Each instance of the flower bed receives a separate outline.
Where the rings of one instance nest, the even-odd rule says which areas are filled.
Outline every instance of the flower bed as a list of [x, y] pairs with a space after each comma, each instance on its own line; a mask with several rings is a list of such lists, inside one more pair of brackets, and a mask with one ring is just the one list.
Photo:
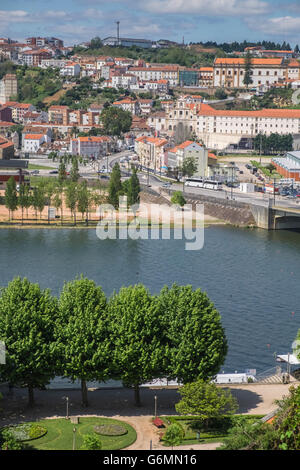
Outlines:
[[43, 436], [47, 433], [47, 429], [44, 427], [34, 423], [24, 423], [13, 426], [11, 426], [6, 428], [12, 435], [17, 441], [21, 442], [30, 441], [36, 439], [38, 439]]
[[109, 424], [102, 424], [104, 425], [100, 425], [94, 426], [94, 431], [98, 434], [106, 436], [121, 436], [127, 434], [127, 429], [121, 425]]

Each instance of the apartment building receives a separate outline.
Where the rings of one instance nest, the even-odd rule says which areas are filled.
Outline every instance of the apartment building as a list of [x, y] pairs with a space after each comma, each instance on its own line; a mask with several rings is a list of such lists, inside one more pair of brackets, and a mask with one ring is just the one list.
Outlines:
[[200, 67], [199, 72], [199, 86], [202, 87], [213, 87], [214, 79], [214, 68], [212, 67]]
[[149, 81], [168, 80], [170, 86], [177, 86], [179, 82], [179, 66], [163, 66], [159, 67], [150, 66], [146, 67], [129, 67], [129, 73], [135, 75], [142, 81]]
[[47, 60], [52, 58], [54, 56], [53, 55], [49, 50], [45, 49], [41, 49], [39, 50], [26, 50], [20, 53], [19, 55], [19, 59], [22, 64], [35, 67], [40, 66], [43, 60]]
[[130, 98], [124, 98], [124, 99], [117, 101], [114, 102], [113, 105], [114, 106], [118, 108], [122, 109], [125, 111], [129, 111], [131, 114], [136, 115], [140, 113], [140, 109], [138, 101]]
[[17, 78], [15, 74], [6, 74], [0, 82], [0, 103], [3, 104], [9, 101], [13, 96], [17, 96], [18, 92], [18, 87]]
[[154, 137], [143, 136], [135, 138], [135, 152], [137, 153], [140, 162], [143, 167], [151, 169], [156, 172], [165, 170], [167, 156], [165, 152], [168, 143], [169, 142], [165, 139]]
[[11, 109], [13, 121], [23, 123], [24, 121], [24, 116], [29, 112], [35, 112], [36, 110], [35, 106], [29, 103], [21, 103], [9, 101], [4, 104]]
[[202, 145], [196, 142], [188, 140], [175, 147], [168, 150], [168, 164], [167, 166], [171, 169], [175, 169], [181, 166], [186, 158], [190, 157], [194, 158], [197, 168], [196, 173], [195, 171], [194, 176], [201, 177], [207, 176], [208, 160], [208, 150]]
[[64, 66], [61, 68], [60, 73], [61, 76], [71, 76], [73, 77], [78, 76], [80, 75], [80, 71], [81, 69], [79, 64], [74, 62], [66, 62]]
[[49, 123], [53, 123], [65, 125], [68, 125], [69, 121], [69, 114], [70, 110], [68, 106], [53, 105], [49, 108], [48, 113]]
[[74, 155], [79, 155], [84, 157], [95, 158], [106, 155], [108, 153], [111, 142], [111, 138], [106, 136], [92, 136], [88, 137], [80, 137], [71, 139], [70, 144], [70, 153]]
[[41, 147], [42, 144], [49, 141], [47, 135], [48, 134], [26, 134], [24, 138], [23, 144], [23, 148], [24, 152], [33, 153], [37, 153]]

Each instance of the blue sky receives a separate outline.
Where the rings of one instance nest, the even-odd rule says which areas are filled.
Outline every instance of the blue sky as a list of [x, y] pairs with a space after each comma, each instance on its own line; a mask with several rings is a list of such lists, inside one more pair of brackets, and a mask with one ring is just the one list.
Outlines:
[[21, 40], [32, 35], [48, 36], [52, 35], [63, 39], [67, 45], [86, 41], [96, 36], [104, 37], [115, 34], [116, 28], [115, 21], [119, 19], [121, 36], [154, 39], [168, 39], [180, 42], [184, 36], [185, 42], [196, 42], [214, 40], [218, 42], [239, 40], [255, 41], [265, 39], [273, 40], [277, 42], [287, 41], [294, 45], [300, 42], [300, 4], [298, 0], [244, 0], [100, 0], [15, 0], [0, 0], [0, 36]]

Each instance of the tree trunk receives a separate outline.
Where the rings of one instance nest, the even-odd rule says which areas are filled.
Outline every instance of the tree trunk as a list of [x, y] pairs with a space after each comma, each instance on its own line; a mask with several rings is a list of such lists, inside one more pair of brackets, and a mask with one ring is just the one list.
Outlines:
[[140, 395], [140, 389], [138, 384], [135, 384], [134, 389], [135, 402], [135, 406], [141, 407], [139, 406], [141, 406]]
[[29, 407], [33, 407], [35, 403], [34, 400], [34, 390], [32, 386], [28, 386], [28, 405]]
[[85, 380], [81, 380], [81, 384], [82, 400], [82, 405], [83, 407], [87, 407], [88, 405], [87, 388], [86, 382]]

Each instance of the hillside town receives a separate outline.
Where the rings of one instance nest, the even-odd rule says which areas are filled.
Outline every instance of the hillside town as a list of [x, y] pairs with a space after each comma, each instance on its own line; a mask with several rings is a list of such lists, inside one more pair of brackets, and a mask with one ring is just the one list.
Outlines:
[[[138, 38], [137, 30], [120, 36], [120, 21], [115, 21], [118, 34], [68, 45], [60, 28], [41, 38], [33, 26], [24, 40], [0, 37], [0, 203], [1, 279], [0, 302], [0, 450], [84, 450], [102, 450], [102, 463], [136, 466], [135, 451], [152, 451], [146, 463], [170, 464], [179, 450], [179, 464], [198, 463], [197, 450], [299, 450], [300, 364], [299, 295], [300, 165], [300, 46], [270, 41], [218, 43], [214, 41], [194, 42]], [[103, 11], [87, 8], [84, 18], [102, 18]], [[118, 450], [127, 450], [128, 460], [118, 460]], [[76, 28], [74, 16], [69, 16], [69, 28]], [[56, 15], [55, 11], [46, 10], [46, 19]], [[18, 21], [25, 13], [15, 11]], [[36, 13], [28, 15], [36, 22]], [[146, 8], [155, 8], [157, 1]]]
[[[244, 52], [235, 53], [236, 57], [215, 57], [212, 67], [186, 67], [176, 64], [154, 64], [126, 57], [98, 56], [74, 53], [72, 47], [65, 47], [62, 40], [52, 37], [29, 37], [22, 44], [5, 37], [0, 39], [0, 55], [3, 61], [12, 63], [16, 69], [55, 71], [64, 94], [73, 93], [83, 83], [87, 84], [89, 94], [95, 97], [95, 102], [91, 99], [80, 108], [82, 101], [72, 101], [77, 106], [47, 103], [35, 104], [17, 99], [21, 95], [18, 73], [5, 73], [0, 82], [0, 130], [3, 139], [7, 139], [6, 148], [7, 155], [14, 146], [16, 156], [45, 155], [53, 151], [74, 154], [95, 159], [117, 150], [134, 147], [142, 166], [164, 175], [179, 167], [183, 157], [178, 149], [188, 148], [190, 141], [201, 150], [195, 176], [215, 177], [218, 152], [251, 152], [254, 148], [254, 141], [257, 136], [285, 135], [292, 134], [294, 141], [294, 151], [298, 148], [300, 129], [300, 109], [282, 107], [254, 109], [230, 109], [229, 104], [239, 99], [247, 106], [256, 97], [261, 97], [273, 90], [297, 90], [300, 86], [300, 70], [299, 53], [291, 50], [266, 50], [261, 46], [245, 48]], [[106, 135], [101, 118], [103, 111], [107, 106], [129, 112], [132, 124], [120, 136]], [[119, 39], [110, 37], [103, 40], [103, 45], [122, 46], [124, 50], [133, 46], [144, 48], [159, 48], [172, 47], [174, 43]], [[284, 173], [284, 160], [276, 160], [277, 171]], [[109, 102], [98, 98], [111, 91], [112, 98]], [[245, 80], [247, 62], [250, 68], [250, 80]], [[219, 91], [224, 90], [222, 99], [212, 99]]]

